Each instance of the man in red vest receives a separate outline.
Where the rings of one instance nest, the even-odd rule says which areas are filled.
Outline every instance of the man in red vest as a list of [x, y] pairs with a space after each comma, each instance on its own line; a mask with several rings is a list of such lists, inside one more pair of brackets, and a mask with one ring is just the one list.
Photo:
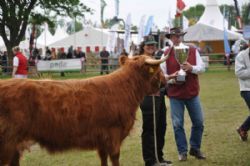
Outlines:
[[28, 74], [28, 63], [27, 59], [21, 52], [19, 46], [15, 46], [12, 50], [15, 56], [14, 55], [13, 62], [13, 68], [12, 77], [15, 78], [27, 78]]
[[[190, 149], [189, 154], [199, 159], [205, 159], [205, 157], [200, 150], [201, 146], [203, 131], [204, 127], [203, 122], [204, 122], [202, 110], [199, 97], [199, 87], [198, 74], [205, 71], [205, 66], [201, 58], [199, 53], [196, 48], [182, 44], [183, 36], [187, 33], [182, 31], [182, 29], [176, 27], [171, 29], [169, 33], [165, 36], [169, 39], [171, 44], [165, 51], [165, 55], [169, 53], [169, 57], [164, 64], [162, 63], [161, 67], [166, 77], [178, 71], [182, 68], [186, 76], [184, 80], [172, 79], [168, 81], [168, 88], [167, 93], [170, 99], [171, 115], [175, 138], [176, 143], [179, 155], [179, 161], [186, 161], [187, 159], [188, 146], [184, 126], [184, 114], [185, 106], [187, 110], [191, 119], [192, 125], [190, 140]], [[179, 64], [175, 56], [175, 48], [184, 48], [188, 49], [188, 55], [186, 59], [183, 64]]]

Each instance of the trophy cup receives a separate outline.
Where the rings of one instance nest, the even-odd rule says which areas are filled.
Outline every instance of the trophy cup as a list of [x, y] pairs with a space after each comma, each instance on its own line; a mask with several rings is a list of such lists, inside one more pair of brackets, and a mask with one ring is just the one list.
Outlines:
[[180, 71], [179, 69], [178, 74], [176, 80], [176, 81], [181, 82], [185, 82], [186, 73], [181, 67], [182, 64], [187, 60], [189, 52], [189, 47], [185, 46], [176, 46], [178, 47], [174, 47], [175, 54], [175, 58], [179, 64], [180, 66]]

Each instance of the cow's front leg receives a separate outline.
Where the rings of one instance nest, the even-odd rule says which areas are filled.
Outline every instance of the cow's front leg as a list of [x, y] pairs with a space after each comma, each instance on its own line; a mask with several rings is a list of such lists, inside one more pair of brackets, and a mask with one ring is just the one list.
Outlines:
[[120, 151], [116, 152], [118, 151], [114, 152], [110, 154], [110, 158], [112, 163], [112, 166], [119, 166], [120, 164], [119, 163]]
[[104, 149], [98, 149], [98, 153], [101, 160], [101, 166], [108, 166], [108, 161], [107, 160], [108, 154], [106, 150]]

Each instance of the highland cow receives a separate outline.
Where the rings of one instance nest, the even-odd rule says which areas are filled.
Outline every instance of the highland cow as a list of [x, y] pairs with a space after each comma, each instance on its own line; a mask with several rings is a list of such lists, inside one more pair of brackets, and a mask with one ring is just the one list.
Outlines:
[[165, 81], [159, 66], [166, 58], [159, 61], [143, 55], [130, 58], [123, 56], [120, 59], [121, 68], [108, 75], [84, 79], [64, 80], [60, 81], [54, 80], [9, 79], [0, 81], [0, 165], [8, 165], [15, 166], [19, 165], [20, 153], [28, 142], [32, 141], [38, 143], [52, 153], [73, 149], [88, 150], [97, 150], [100, 158], [102, 166], [108, 166], [107, 160], [109, 156], [113, 166], [119, 166], [120, 147], [123, 141], [129, 133], [134, 123], [137, 109], [144, 96], [154, 93], [158, 91], [160, 83]]

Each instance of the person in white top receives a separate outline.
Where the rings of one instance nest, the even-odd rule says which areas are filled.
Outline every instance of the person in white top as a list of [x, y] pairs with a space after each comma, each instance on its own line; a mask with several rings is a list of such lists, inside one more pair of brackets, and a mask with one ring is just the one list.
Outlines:
[[27, 78], [28, 76], [28, 63], [27, 59], [21, 52], [19, 46], [14, 46], [12, 50], [14, 55], [15, 55], [13, 59], [13, 68], [12, 77], [15, 78]]
[[[161, 68], [167, 80], [171, 74], [177, 72], [182, 71], [182, 77], [170, 79], [167, 83], [168, 83], [168, 87], [167, 92], [170, 102], [171, 113], [172, 123], [174, 129], [175, 139], [180, 161], [186, 161], [187, 159], [188, 146], [184, 126], [184, 112], [186, 107], [192, 122], [192, 127], [190, 137], [190, 149], [189, 154], [199, 159], [206, 159], [205, 155], [200, 151], [204, 126], [203, 112], [201, 106], [199, 96], [199, 87], [198, 74], [205, 71], [205, 66], [202, 60], [198, 51], [195, 47], [185, 45], [182, 43], [183, 37], [186, 33], [182, 31], [182, 29], [177, 27], [170, 29], [170, 33], [165, 36], [169, 38], [170, 46], [166, 50], [164, 54], [169, 55], [167, 60], [161, 64]], [[188, 55], [186, 60], [181, 64], [176, 60], [175, 49], [188, 49]]]
[[[250, 44], [248, 44], [248, 48], [245, 49], [240, 52], [239, 53], [236, 57], [235, 64], [235, 75], [238, 77], [240, 89], [240, 93], [242, 97], [245, 101], [248, 107], [249, 112], [250, 110]], [[250, 117], [249, 115], [237, 130], [241, 140], [243, 141], [247, 141], [248, 136], [248, 132], [250, 128]]]

